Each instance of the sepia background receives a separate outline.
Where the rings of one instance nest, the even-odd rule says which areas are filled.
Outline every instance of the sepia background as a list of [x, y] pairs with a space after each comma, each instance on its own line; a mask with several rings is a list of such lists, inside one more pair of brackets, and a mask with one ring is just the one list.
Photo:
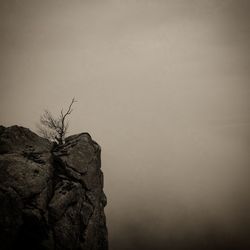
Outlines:
[[110, 250], [197, 249], [247, 249], [250, 245], [249, 235], [250, 225], [250, 178], [250, 75], [249, 63], [250, 43], [250, 1], [246, 0], [78, 0], [71, 1], [62, 0], [0, 0], [0, 123], [6, 126], [17, 124], [36, 130], [40, 115], [46, 108], [57, 114], [62, 107], [67, 107], [72, 97], [78, 99], [70, 118], [70, 133], [89, 132], [102, 147], [102, 164], [105, 180], [104, 190], [108, 198], [106, 212], [109, 234]]

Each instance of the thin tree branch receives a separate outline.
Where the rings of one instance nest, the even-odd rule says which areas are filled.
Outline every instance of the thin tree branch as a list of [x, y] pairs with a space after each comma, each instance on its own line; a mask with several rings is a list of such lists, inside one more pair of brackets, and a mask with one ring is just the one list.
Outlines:
[[39, 133], [45, 138], [49, 139], [50, 140], [55, 141], [59, 144], [63, 144], [64, 142], [64, 138], [67, 132], [69, 126], [69, 122], [65, 122], [66, 117], [72, 113], [73, 109], [72, 110], [72, 105], [76, 102], [78, 102], [73, 98], [65, 114], [63, 111], [63, 109], [61, 109], [59, 118], [54, 118], [52, 114], [47, 110], [45, 110], [43, 115], [41, 115], [40, 120], [41, 125], [38, 128]]

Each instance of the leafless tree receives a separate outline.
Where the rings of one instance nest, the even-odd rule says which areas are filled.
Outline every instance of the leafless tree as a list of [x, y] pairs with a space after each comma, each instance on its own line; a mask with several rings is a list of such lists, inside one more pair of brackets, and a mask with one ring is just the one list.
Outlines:
[[69, 125], [68, 121], [65, 119], [73, 112], [72, 105], [76, 102], [75, 98], [73, 98], [66, 112], [64, 112], [62, 108], [60, 114], [58, 117], [54, 117], [51, 113], [50, 111], [46, 110], [44, 112], [40, 117], [40, 123], [38, 126], [38, 131], [40, 135], [47, 139], [51, 141], [53, 141], [60, 145], [64, 143], [65, 136], [67, 132]]

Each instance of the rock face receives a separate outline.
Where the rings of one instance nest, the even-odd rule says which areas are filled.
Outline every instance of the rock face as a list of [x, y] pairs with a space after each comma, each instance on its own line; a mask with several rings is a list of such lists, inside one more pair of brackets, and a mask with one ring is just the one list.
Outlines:
[[64, 145], [60, 146], [54, 146], [47, 140], [40, 137], [26, 128], [15, 126], [6, 128], [0, 125], [0, 229], [1, 249], [33, 249], [44, 250], [52, 249], [73, 250], [108, 250], [107, 232], [104, 209], [107, 202], [103, 189], [103, 174], [101, 170], [101, 147], [91, 139], [90, 135], [86, 133], [79, 134], [68, 137]]

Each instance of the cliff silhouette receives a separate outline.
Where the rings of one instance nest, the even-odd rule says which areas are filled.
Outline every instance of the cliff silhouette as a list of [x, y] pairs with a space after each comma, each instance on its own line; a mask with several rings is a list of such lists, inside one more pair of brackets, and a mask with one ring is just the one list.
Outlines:
[[26, 128], [18, 126], [5, 127], [0, 125], [0, 227], [1, 249], [31, 249], [46, 250], [50, 249], [75, 250], [108, 250], [108, 240], [106, 222], [104, 211], [107, 202], [103, 189], [103, 174], [101, 170], [101, 148], [91, 137], [88, 133], [82, 133], [70, 136], [66, 139], [65, 144], [58, 146], [39, 136]]

